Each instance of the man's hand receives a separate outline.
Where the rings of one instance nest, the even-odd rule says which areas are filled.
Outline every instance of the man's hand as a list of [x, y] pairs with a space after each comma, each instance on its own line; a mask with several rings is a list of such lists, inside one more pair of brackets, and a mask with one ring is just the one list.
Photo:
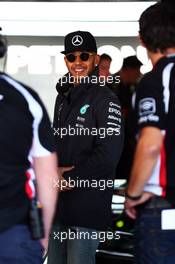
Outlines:
[[68, 183], [64, 177], [63, 178], [64, 173], [73, 169], [74, 169], [74, 166], [70, 166], [72, 167], [58, 167], [58, 171], [60, 176], [59, 184], [61, 193], [63, 191], [69, 191], [73, 189], [73, 188], [69, 183], [69, 181]]
[[141, 198], [135, 201], [132, 200], [127, 198], [125, 201], [125, 211], [128, 216], [132, 219], [136, 219], [137, 215], [137, 211], [135, 207], [136, 206], [140, 204], [142, 204], [148, 200], [155, 195], [152, 195], [154, 194], [148, 192], [144, 192], [141, 197]]

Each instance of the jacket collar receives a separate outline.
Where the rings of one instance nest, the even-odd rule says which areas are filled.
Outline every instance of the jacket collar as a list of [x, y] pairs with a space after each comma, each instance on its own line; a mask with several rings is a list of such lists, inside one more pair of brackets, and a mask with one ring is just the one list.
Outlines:
[[[66, 97], [68, 97], [73, 87], [73, 83], [70, 82], [71, 78], [71, 76], [69, 72], [68, 73], [63, 76], [63, 77], [59, 79], [57, 84], [56, 87], [57, 92], [62, 95]], [[94, 71], [89, 77], [90, 78], [84, 79], [86, 80], [82, 83], [78, 85], [77, 85], [76, 89], [80, 89], [79, 88], [87, 90], [91, 87], [95, 85], [96, 87], [96, 82], [94, 85], [94, 82], [91, 82], [92, 78], [96, 78], [98, 82], [98, 67], [96, 67]]]

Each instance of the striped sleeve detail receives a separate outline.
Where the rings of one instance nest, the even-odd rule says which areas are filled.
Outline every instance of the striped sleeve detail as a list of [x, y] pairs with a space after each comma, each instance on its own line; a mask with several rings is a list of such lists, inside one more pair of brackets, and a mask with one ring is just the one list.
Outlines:
[[164, 137], [163, 144], [161, 149], [160, 158], [161, 156], [160, 160], [161, 160], [160, 164], [160, 168], [159, 179], [160, 185], [162, 188], [162, 196], [165, 197], [166, 193], [165, 191], [167, 183], [167, 179], [166, 166], [166, 155], [165, 146], [164, 141], [165, 143], [165, 138], [166, 134]]

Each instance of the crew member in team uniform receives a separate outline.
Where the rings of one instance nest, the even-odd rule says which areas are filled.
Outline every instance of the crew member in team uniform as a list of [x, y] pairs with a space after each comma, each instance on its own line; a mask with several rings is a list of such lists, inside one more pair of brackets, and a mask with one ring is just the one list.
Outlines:
[[126, 213], [132, 218], [136, 219], [135, 238], [135, 249], [136, 263], [148, 264], [155, 263], [162, 263], [171, 264], [175, 262], [175, 220], [175, 215], [174, 211], [175, 207], [175, 172], [174, 168], [175, 160], [175, 127], [174, 123], [175, 115], [175, 27], [175, 13], [170, 4], [157, 3], [144, 11], [139, 20], [141, 41], [146, 48], [153, 65], [153, 70], [145, 75], [140, 82], [136, 90], [136, 96], [134, 105], [138, 140], [129, 185], [127, 190], [125, 206]]
[[[42, 264], [42, 247], [47, 251], [48, 236], [53, 217], [58, 190], [53, 188], [54, 179], [58, 178], [57, 165], [57, 160], [55, 150], [55, 145], [52, 133], [51, 126], [47, 113], [38, 95], [31, 89], [25, 85], [15, 80], [1, 71], [0, 76], [0, 172], [0, 264]], [[6, 52], [6, 42], [2, 36], [0, 36], [0, 58], [4, 57]], [[42, 206], [43, 217], [40, 215]]]

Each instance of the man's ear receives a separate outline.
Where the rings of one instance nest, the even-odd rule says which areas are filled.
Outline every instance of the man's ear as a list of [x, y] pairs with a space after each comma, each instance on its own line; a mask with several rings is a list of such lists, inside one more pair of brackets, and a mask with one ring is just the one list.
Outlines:
[[99, 65], [100, 57], [98, 54], [96, 54], [95, 59], [95, 65]]

